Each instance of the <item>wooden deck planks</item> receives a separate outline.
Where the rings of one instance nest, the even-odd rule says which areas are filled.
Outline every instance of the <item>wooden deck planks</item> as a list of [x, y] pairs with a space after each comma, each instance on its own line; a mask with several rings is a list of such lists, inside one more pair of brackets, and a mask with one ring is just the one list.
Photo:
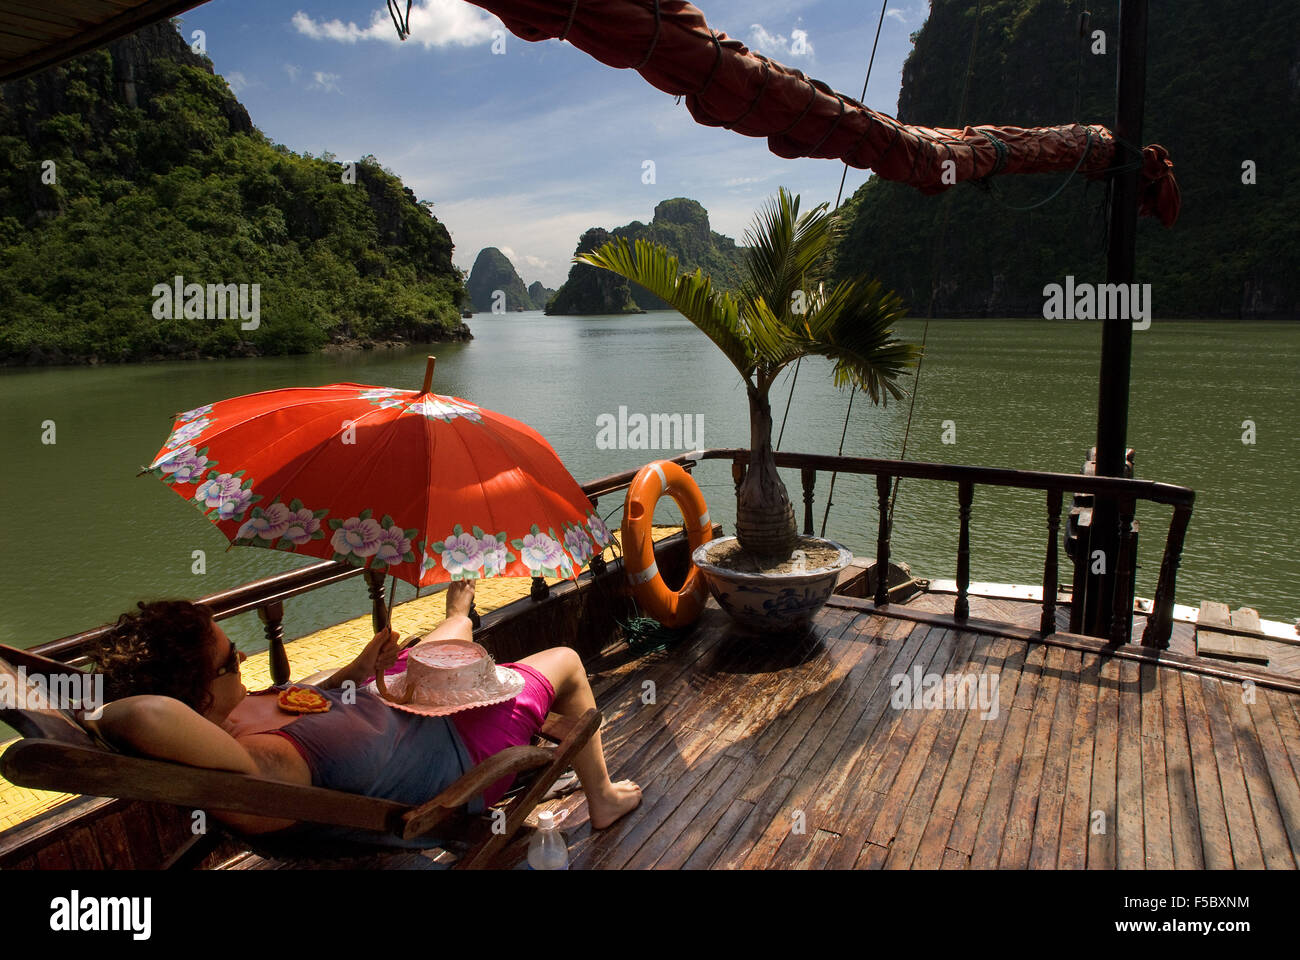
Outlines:
[[[911, 690], [919, 709], [897, 707], [892, 677], [888, 710], [893, 717], [888, 736], [879, 754], [868, 761], [869, 778], [864, 786], [859, 805], [849, 816], [831, 863], [838, 866], [855, 864], [868, 841], [887, 854], [944, 715], [950, 711], [923, 707], [922, 691]], [[915, 661], [908, 680], [914, 687], [919, 667], [922, 678], [927, 674], [946, 675], [955, 659], [961, 664], [968, 657], [973, 638], [955, 631], [933, 628]], [[937, 637], [938, 642], [927, 657], [927, 648]]]
[[[798, 654], [758, 642], [746, 648], [717, 620], [708, 621], [681, 646], [687, 666], [657, 655], [619, 672], [604, 688], [621, 700], [610, 721], [611, 769], [639, 780], [647, 792], [641, 811], [599, 835], [583, 825], [570, 849], [577, 867], [804, 869], [839, 868], [1105, 868], [1295, 867], [1300, 831], [1300, 696], [1260, 688], [1255, 704], [1243, 701], [1235, 684], [1165, 666], [840, 609], [827, 611], [818, 622], [821, 644]], [[892, 678], [920, 669], [922, 675], [999, 674], [999, 717], [982, 721], [978, 710], [894, 708]], [[656, 678], [657, 704], [639, 704], [642, 679]]]
[[[1055, 693], [1050, 680], [1044, 676], [1048, 648], [1037, 644], [1028, 648], [1010, 715], [1000, 746], [998, 757], [971, 853], [971, 868], [976, 869], [997, 868], [1004, 839], [1011, 826], [1009, 816], [1013, 797], [1027, 752], [1029, 768], [1033, 767], [1034, 746], [1029, 739], [1035, 732], [1033, 721], [1050, 722], [1050, 715], [1043, 707], [1044, 701]], [[1033, 777], [1035, 772], [1028, 770], [1028, 776]], [[1040, 731], [1045, 735], [1050, 728]]]
[[1056, 849], [1054, 856], [1045, 844], [1031, 853], [1031, 867], [1051, 868], [1055, 857], [1055, 866], [1061, 869], [1084, 869], [1087, 865], [1088, 846], [1092, 822], [1091, 793], [1097, 713], [1097, 699], [1103, 660], [1097, 654], [1081, 653], [1078, 674], [1078, 698], [1069, 737], [1069, 755]]
[[1169, 806], [1169, 820], [1174, 866], [1178, 869], [1203, 869], [1205, 865], [1191, 751], [1181, 679], [1177, 672], [1159, 670], [1164, 728], [1165, 769]]
[[1198, 678], [1201, 688], [1203, 709], [1209, 725], [1213, 744], [1213, 753], [1218, 771], [1233, 858], [1237, 866], [1249, 869], [1262, 869], [1265, 864], [1260, 846], [1241, 762], [1237, 752], [1235, 739], [1220, 691], [1221, 681], [1203, 676]]
[[1116, 820], [1120, 685], [1120, 660], [1103, 659], [1099, 673], [1092, 775], [1087, 866], [1091, 869], [1115, 869], [1117, 862]]
[[[917, 630], [902, 649], [888, 678], [873, 693], [837, 759], [836, 768], [844, 773], [845, 788], [837, 790], [831, 802], [818, 801], [819, 823], [841, 834], [841, 840], [831, 858], [830, 867], [837, 869], [851, 868], [856, 860], [885, 798], [884, 791], [890, 785], [876, 776], [883, 769], [893, 770], [881, 762], [891, 744], [898, 739], [903, 720], [890, 705], [894, 690], [892, 678], [911, 672], [914, 666], [920, 666], [924, 673], [941, 647], [946, 630], [922, 627]], [[919, 637], [922, 642], [913, 648], [912, 641]]]
[[[940, 787], [913, 859], [913, 867], [937, 869], [942, 866], [949, 836], [958, 813], [968, 780], [989, 721], [968, 715], [961, 729], [950, 759], [944, 772]], [[1000, 676], [1008, 657], [1019, 644], [1005, 638], [991, 638], [984, 667], [989, 672], [997, 671]], [[1004, 692], [1000, 681], [998, 693]]]
[[1204, 703], [1203, 677], [1183, 673], [1179, 678], [1183, 693], [1186, 721], [1190, 747], [1204, 864], [1207, 869], [1230, 869], [1237, 865], [1230, 839], [1219, 771], [1214, 754], [1214, 743]]
[[[868, 660], [864, 657], [856, 688], [861, 692], [840, 715], [817, 749], [812, 766], [821, 770], [824, 763], [830, 771], [824, 775], [840, 779], [844, 785], [838, 790], [821, 790], [817, 798], [851, 802], [852, 788], [852, 752], [846, 757], [845, 752], [864, 739], [863, 722], [878, 716], [881, 711], [873, 706], [887, 689], [887, 678], [903, 664], [908, 664], [928, 631], [898, 622], [887, 622], [878, 635], [886, 644]], [[752, 845], [761, 844], [771, 851], [773, 840], [785, 840], [790, 824], [788, 820], [775, 820], [770, 817], [767, 823], [749, 822], [740, 834], [749, 838]], [[794, 808], [786, 799], [788, 793], [797, 788], [805, 791], [812, 777], [807, 770], [801, 778], [783, 777], [774, 784], [785, 789], [778, 799], [788, 814]], [[874, 617], [864, 617], [854, 623], [851, 634], [860, 642], [869, 641]], [[830, 823], [825, 809], [804, 810], [808, 822], [839, 834]], [[739, 859], [723, 861], [732, 866], [759, 864], [751, 849], [740, 852]], [[766, 805], [755, 804], [753, 817], [765, 816]], [[864, 698], [867, 704], [858, 716], [857, 708]], [[734, 857], [736, 851], [733, 843], [727, 854]], [[756, 781], [746, 788], [751, 791], [757, 788]], [[855, 720], [855, 725], [849, 730], [849, 722]]]
[[[1049, 654], [1048, 666], [1058, 672], [1058, 691], [1039, 784], [1029, 846], [1025, 860], [1017, 866], [1055, 869], [1059, 849], [1063, 810], [1066, 802], [1069, 767], [1074, 743], [1073, 734], [1081, 686], [1081, 666], [1083, 653], [1053, 647]], [[1004, 865], [1012, 866], [1009, 858]]]
[[[948, 848], [959, 852], [969, 859], [975, 848], [984, 810], [994, 786], [1003, 739], [1012, 723], [1021, 723], [1026, 717], [1017, 717], [1015, 705], [1021, 684], [1034, 682], [1035, 670], [1025, 668], [1030, 649], [1026, 643], [1015, 643], [999, 675], [999, 697], [1001, 706], [998, 716], [983, 723], [980, 741], [947, 842]], [[1041, 645], [1034, 645], [1041, 651]]]
[[[1073, 718], [1072, 677], [1065, 677], [1067, 654], [1076, 652], [1047, 646], [1040, 680], [1015, 786], [1011, 798], [998, 864], [1003, 869], [1027, 869], [1036, 834], [1044, 838], [1050, 836], [1053, 847], [1059, 830], [1059, 806], [1063, 795], [1067, 734], [1062, 730]], [[1049, 753], [1053, 759], [1049, 767]]]
[[874, 733], [885, 714], [892, 691], [889, 682], [890, 678], [910, 669], [923, 645], [931, 636], [927, 627], [913, 624], [913, 629], [905, 631], [901, 627], [891, 626], [888, 630], [890, 637], [901, 638], [876, 659], [877, 666], [864, 680], [858, 696], [840, 719], [847, 728], [838, 725], [833, 745], [836, 749], [825, 774], [817, 786], [818, 796], [813, 807], [813, 822], [841, 835], [849, 829], [848, 817], [855, 804], [854, 791], [870, 770], [864, 755], [869, 754]]
[[1170, 823], [1170, 806], [1165, 757], [1162, 687], [1169, 673], [1150, 664], [1142, 664], [1139, 670], [1139, 687], [1135, 694], [1139, 699], [1141, 714], [1140, 754], [1142, 770], [1145, 869], [1171, 869], [1175, 866]]
[[[979, 724], [980, 711], [977, 706], [963, 710], [952, 709], [943, 712], [942, 722], [925, 757], [925, 761], [907, 806], [899, 822], [883, 866], [890, 869], [906, 869], [911, 866], [919, 848], [961, 731], [968, 724]], [[963, 633], [962, 644], [952, 662], [960, 672], [978, 675], [986, 672], [992, 641], [988, 636]]]
[[1226, 710], [1246, 784], [1248, 796], [1265, 865], [1268, 869], [1295, 869], [1296, 865], [1269, 771], [1251, 713], [1243, 701], [1248, 689], [1250, 697], [1256, 693], [1253, 685], [1249, 688], [1221, 683], [1219, 692]]
[[1120, 869], [1144, 869], [1146, 864], [1145, 849], [1141, 731], [1142, 698], [1140, 692], [1140, 664], [1125, 659], [1120, 664], [1118, 695], [1118, 737], [1116, 767], [1117, 777], [1113, 827], [1116, 839], [1115, 866]]
[[1300, 866], [1300, 785], [1291, 766], [1283, 739], [1267, 700], [1261, 696], [1263, 691], [1255, 690], [1255, 700], [1248, 705], [1278, 807], [1287, 836], [1293, 865]]
[[[816, 826], [841, 836], [850, 831], [829, 816], [819, 817], [814, 804], [819, 795], [818, 787], [826, 770], [838, 757], [852, 712], [844, 718], [842, 707], [829, 736], [805, 736], [800, 745], [801, 749], [814, 748], [806, 764], [796, 756], [789, 765], [790, 772], [803, 771], [795, 782], [786, 807], [792, 812], [799, 811]], [[775, 823], [763, 835], [745, 864], [749, 866], [763, 866], [766, 860], [775, 860], [782, 847], [787, 848], [778, 863], [787, 864], [796, 861], [809, 835], [789, 833], [788, 824]], [[862, 715], [878, 723], [886, 713], [889, 697], [892, 691], [891, 678], [897, 674], [877, 670], [871, 672], [872, 691], [868, 708]], [[921, 638], [915, 662], [928, 662], [933, 650], [938, 647], [942, 632], [922, 628], [908, 633], [909, 640], [919, 634]], [[863, 796], [871, 793], [864, 783], [865, 777], [855, 780], [851, 774], [848, 782], [861, 784]], [[905, 641], [900, 648], [900, 653], [911, 646]], [[850, 732], [846, 738], [851, 745], [854, 738]]]
[[[738, 759], [722, 753], [717, 744], [751, 739], [764, 728], [753, 729], [753, 725], [744, 715], [744, 703], [762, 701], [761, 687], [770, 681], [771, 673], [743, 679], [734, 678], [728, 701], [741, 706], [739, 711], [724, 711], [717, 723], [714, 757], [708, 761], [727, 771], [726, 776], [705, 778], [698, 791], [717, 795], [716, 800], [707, 803], [685, 800], [647, 840], [645, 847], [628, 863], [632, 866], [655, 864], [689, 827], [695, 835], [719, 817], [747, 781], [758, 775], [753, 754], [745, 753]], [[827, 636], [830, 645], [824, 650], [822, 658], [831, 668], [825, 676], [820, 668], [810, 673], [804, 680], [804, 686], [811, 688], [821, 686], [823, 691], [834, 689], [851, 670], [862, 653], [862, 645]], [[800, 717], [811, 709], [815, 697], [797, 697]], [[734, 741], [724, 734], [727, 726], [738, 726], [741, 730]], [[847, 617], [835, 627], [841, 633], [855, 618]], [[677, 843], [677, 855], [683, 862], [690, 853]], [[797, 754], [789, 763], [790, 772], [799, 768]], [[801, 720], [790, 724], [792, 730], [799, 727]], [[713, 816], [702, 813], [707, 808]], [[703, 818], [705, 823], [694, 822]]]

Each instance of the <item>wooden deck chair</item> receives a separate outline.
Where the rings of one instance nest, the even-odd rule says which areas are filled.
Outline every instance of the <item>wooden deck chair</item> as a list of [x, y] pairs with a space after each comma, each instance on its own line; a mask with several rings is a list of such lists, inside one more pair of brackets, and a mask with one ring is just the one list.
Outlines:
[[[469, 847], [455, 864], [457, 868], [487, 868], [514, 836], [534, 808], [598, 728], [602, 717], [594, 707], [577, 719], [550, 713], [540, 735], [555, 747], [512, 746], [481, 762], [436, 796], [417, 806], [317, 787], [296, 785], [254, 776], [189, 766], [120, 752], [86, 730], [69, 711], [51, 708], [7, 708], [0, 702], [0, 718], [23, 735], [0, 758], [0, 774], [16, 785], [43, 790], [173, 804], [194, 809], [231, 811], [365, 831], [376, 835], [375, 853], [385, 836], [406, 839], [428, 836]], [[501, 777], [536, 771], [529, 784], [496, 819], [466, 813], [468, 803]], [[23, 666], [29, 676], [77, 669], [0, 645], [0, 680], [16, 689], [22, 678], [11, 661]], [[233, 834], [253, 848], [276, 854], [276, 834], [245, 836]], [[189, 865], [200, 860], [197, 850], [176, 865]], [[411, 849], [388, 846], [388, 853], [409, 853]], [[322, 848], [317, 855], [326, 858], [336, 855]]]

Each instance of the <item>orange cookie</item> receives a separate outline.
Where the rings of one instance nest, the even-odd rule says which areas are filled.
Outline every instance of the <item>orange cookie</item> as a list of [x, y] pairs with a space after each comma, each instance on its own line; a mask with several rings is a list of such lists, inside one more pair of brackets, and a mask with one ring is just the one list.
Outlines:
[[279, 692], [277, 702], [280, 709], [293, 714], [324, 713], [332, 707], [330, 701], [320, 693], [312, 688], [302, 687], [291, 687]]

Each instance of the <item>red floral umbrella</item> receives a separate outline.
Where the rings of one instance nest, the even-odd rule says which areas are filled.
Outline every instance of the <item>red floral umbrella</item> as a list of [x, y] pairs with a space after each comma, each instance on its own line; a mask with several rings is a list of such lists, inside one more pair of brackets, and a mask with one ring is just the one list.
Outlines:
[[369, 567], [418, 586], [453, 580], [506, 576], [571, 577], [611, 541], [611, 534], [547, 440], [527, 425], [462, 399], [430, 393], [432, 358], [421, 392], [348, 383], [268, 391], [209, 404], [178, 414], [170, 435], [148, 470], [197, 505], [234, 545], [259, 546]]

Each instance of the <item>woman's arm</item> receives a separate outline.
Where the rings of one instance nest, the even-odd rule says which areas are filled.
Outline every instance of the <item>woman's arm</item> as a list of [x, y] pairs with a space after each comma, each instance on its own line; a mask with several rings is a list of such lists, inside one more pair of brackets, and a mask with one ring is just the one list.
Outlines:
[[127, 746], [149, 756], [195, 766], [259, 775], [260, 770], [250, 753], [227, 733], [180, 701], [170, 697], [140, 694], [107, 704], [100, 719], [86, 724], [98, 730], [111, 743]]
[[[286, 750], [293, 754], [294, 748], [278, 736], [258, 735], [239, 741], [180, 701], [164, 696], [140, 695], [107, 704], [99, 721], [86, 721], [86, 726], [97, 731], [111, 743], [129, 747], [147, 756], [210, 769], [224, 770], [288, 782], [310, 785], [310, 772], [304, 776]], [[213, 809], [213, 816], [250, 835], [290, 827], [295, 821]]]

